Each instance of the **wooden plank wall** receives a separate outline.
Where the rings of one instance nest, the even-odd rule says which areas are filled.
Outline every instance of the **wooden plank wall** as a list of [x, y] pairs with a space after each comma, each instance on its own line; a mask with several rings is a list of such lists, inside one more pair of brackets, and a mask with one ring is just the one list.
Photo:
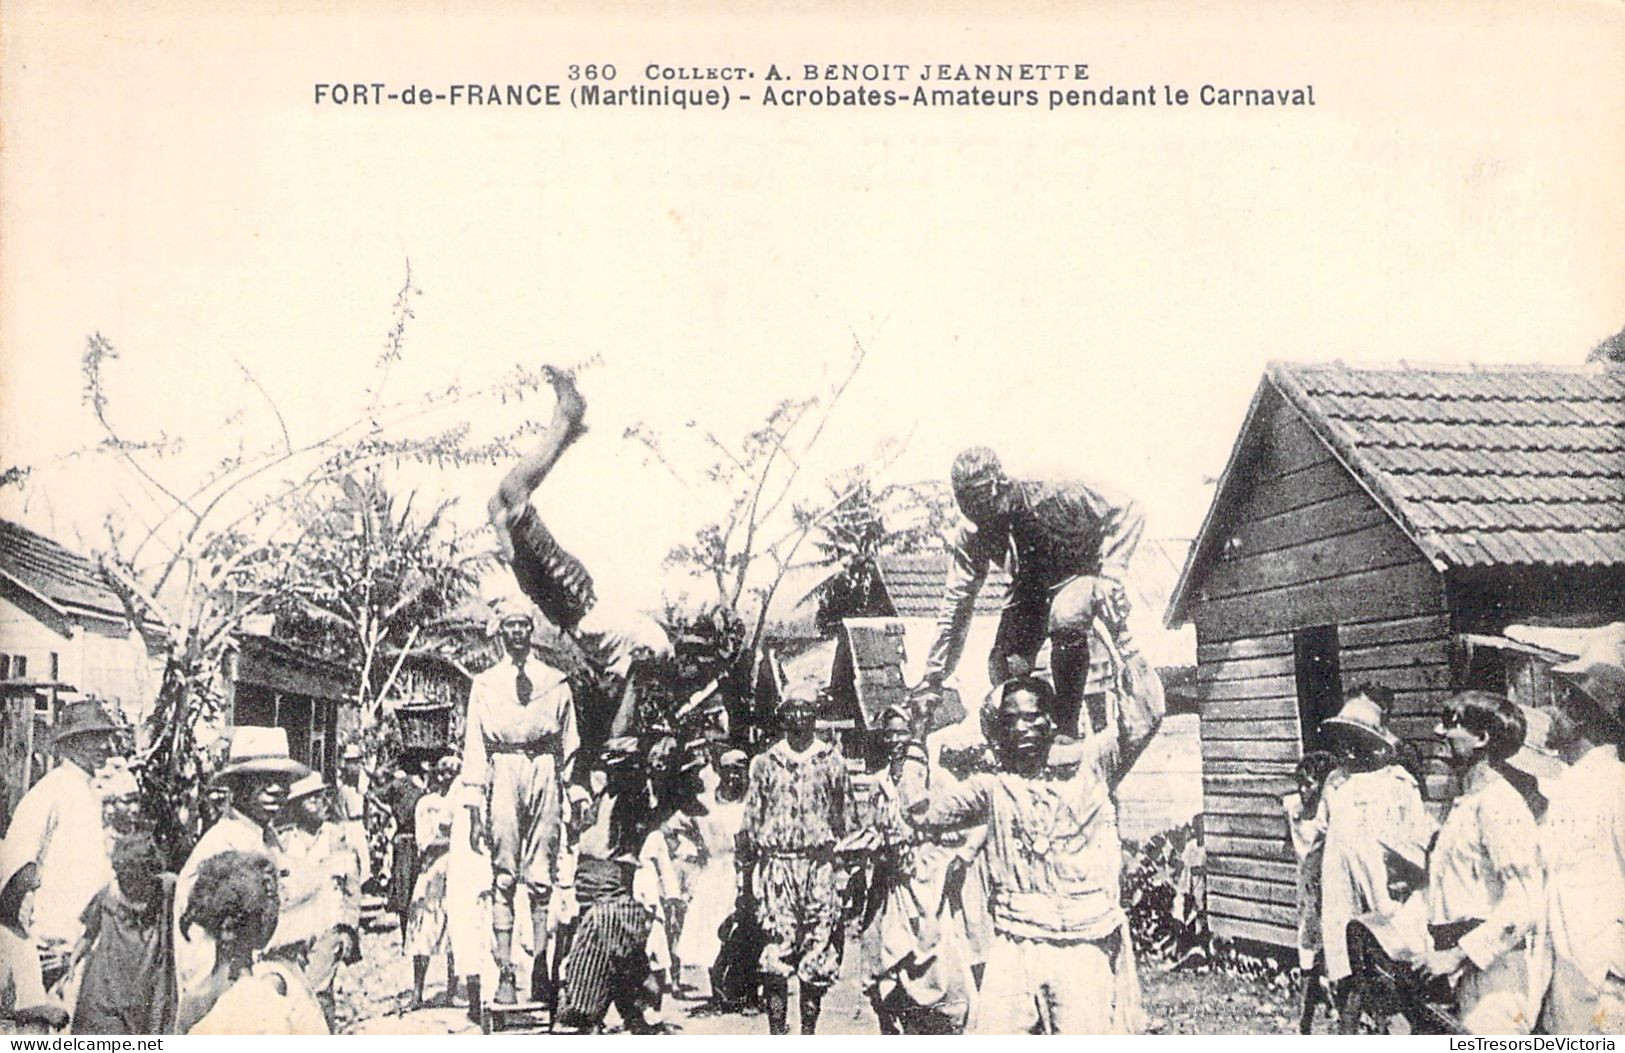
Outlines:
[[1396, 690], [1396, 732], [1414, 736], [1449, 685], [1448, 623], [1442, 579], [1289, 407], [1267, 422], [1250, 489], [1230, 529], [1237, 542], [1207, 569], [1191, 612], [1197, 627], [1203, 769], [1204, 821], [1210, 926], [1219, 935], [1292, 946], [1296, 927], [1296, 865], [1279, 799], [1294, 789], [1291, 774], [1302, 748], [1291, 631], [1317, 625], [1338, 624], [1341, 674], [1345, 688], [1369, 679]]

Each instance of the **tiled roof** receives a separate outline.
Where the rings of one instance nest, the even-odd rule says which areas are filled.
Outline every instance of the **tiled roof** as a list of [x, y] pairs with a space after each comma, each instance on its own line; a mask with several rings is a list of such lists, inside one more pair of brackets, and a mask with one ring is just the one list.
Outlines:
[[63, 610], [85, 612], [122, 619], [128, 615], [118, 596], [109, 586], [97, 565], [89, 559], [21, 525], [0, 519], [0, 570]]
[[[942, 599], [948, 564], [948, 553], [938, 549], [900, 555], [887, 553], [879, 555], [879, 562], [886, 589], [899, 618], [935, 618]], [[1009, 576], [1002, 568], [992, 567], [975, 601], [975, 614], [980, 615], [997, 615], [1003, 608], [1010, 582]]]
[[899, 621], [886, 619], [848, 619], [843, 624], [853, 663], [855, 688], [866, 726], [874, 727], [880, 713], [890, 706], [907, 704], [907, 688], [904, 682], [903, 665], [904, 652], [903, 641], [905, 629]]
[[[1132, 609], [1149, 613], [1152, 618], [1134, 626], [1141, 649], [1156, 667], [1192, 665], [1196, 654], [1193, 632], [1165, 630], [1157, 618], [1167, 606], [1190, 544], [1186, 539], [1146, 538], [1138, 546], [1125, 583]], [[904, 555], [882, 554], [879, 558], [883, 579], [899, 618], [936, 618], [949, 562], [946, 551], [931, 550]], [[975, 617], [1000, 615], [1010, 586], [1009, 575], [994, 565], [975, 601]], [[1091, 650], [1091, 684], [1101, 681], [1111, 667], [1104, 648], [1096, 647]]]
[[1479, 367], [1464, 369], [1421, 367], [1373, 368], [1273, 363], [1267, 377], [1427, 555], [1441, 568], [1510, 565], [1625, 565], [1625, 372], [1600, 368]]

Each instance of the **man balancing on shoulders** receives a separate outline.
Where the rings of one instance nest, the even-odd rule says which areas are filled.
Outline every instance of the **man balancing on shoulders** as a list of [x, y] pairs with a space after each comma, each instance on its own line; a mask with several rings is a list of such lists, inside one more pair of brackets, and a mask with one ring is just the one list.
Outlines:
[[993, 563], [1007, 568], [1012, 582], [988, 660], [990, 681], [996, 684], [1031, 671], [1044, 641], [1050, 639], [1057, 730], [1075, 737], [1089, 669], [1089, 638], [1097, 612], [1105, 607], [1124, 615], [1128, 606], [1122, 583], [1144, 527], [1143, 515], [1136, 504], [1081, 482], [1052, 483], [1010, 480], [993, 450], [974, 446], [955, 458], [950, 475], [955, 499], [963, 519], [949, 546], [950, 561], [938, 619], [938, 635], [927, 661], [921, 695], [929, 705], [960, 660], [977, 596]]

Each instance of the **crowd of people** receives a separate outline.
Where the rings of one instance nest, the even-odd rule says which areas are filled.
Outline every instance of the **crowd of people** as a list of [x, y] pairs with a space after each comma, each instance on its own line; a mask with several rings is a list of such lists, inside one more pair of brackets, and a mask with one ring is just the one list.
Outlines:
[[1454, 790], [1438, 821], [1425, 802], [1420, 767], [1387, 725], [1394, 695], [1377, 683], [1353, 688], [1339, 713], [1319, 726], [1328, 750], [1308, 752], [1297, 765], [1298, 792], [1283, 801], [1299, 866], [1300, 954], [1305, 973], [1299, 1030], [1309, 1033], [1316, 1011], [1325, 1006], [1344, 1033], [1358, 1033], [1403, 1015], [1413, 1032], [1495, 1034], [1618, 1034], [1625, 1027], [1625, 624], [1600, 630], [1580, 657], [1553, 670], [1568, 686], [1553, 706], [1524, 707], [1489, 691], [1463, 691], [1448, 699], [1433, 729]]
[[[95, 702], [67, 707], [51, 739], [60, 763], [23, 798], [0, 853], [0, 1015], [12, 1029], [132, 1034], [325, 1033], [335, 1027], [334, 980], [362, 954], [362, 890], [387, 855], [387, 904], [412, 967], [412, 1006], [428, 1005], [431, 970], [444, 963], [443, 1005], [464, 999], [473, 1018], [504, 1009], [544, 1011], [554, 1031], [597, 1032], [613, 1012], [630, 1033], [666, 1031], [673, 997], [706, 998], [722, 1009], [760, 1008], [772, 1033], [811, 1033], [855, 943], [862, 986], [882, 1033], [1134, 1033], [1145, 1026], [1134, 950], [1124, 910], [1115, 789], [1161, 724], [1163, 686], [1132, 638], [1122, 579], [1143, 524], [1136, 506], [1088, 485], [1012, 481], [990, 449], [972, 448], [955, 460], [950, 481], [963, 522], [953, 539], [937, 639], [920, 686], [868, 722], [867, 741], [850, 755], [820, 733], [830, 685], [783, 682], [743, 707], [727, 705], [702, 663], [648, 616], [598, 599], [592, 577], [548, 532], [533, 498], [561, 456], [584, 432], [585, 405], [568, 374], [551, 373], [557, 403], [536, 447], [505, 476], [488, 509], [518, 593], [498, 603], [492, 626], [501, 656], [472, 682], [460, 747], [369, 787], [358, 746], [346, 748], [337, 786], [291, 757], [281, 728], [237, 727], [207, 793], [211, 822], [175, 875], [137, 821], [108, 823], [101, 777], [119, 728]], [[1376, 685], [1359, 687], [1321, 731], [1332, 752], [1307, 754], [1286, 807], [1300, 868], [1306, 1028], [1323, 1001], [1347, 1030], [1393, 1006], [1421, 1025], [1483, 1030], [1618, 1029], [1624, 971], [1625, 839], [1619, 654], [1574, 664], [1575, 696], [1557, 713], [1525, 713], [1502, 698], [1473, 692], [1453, 697], [1437, 726], [1460, 790], [1440, 825], [1423, 800], [1420, 765], [1385, 725], [1392, 698]], [[977, 712], [981, 745], [947, 751], [932, 731], [990, 564], [1008, 568], [1013, 582], [988, 665], [993, 688]], [[577, 668], [554, 669], [537, 649], [538, 614], [577, 652]], [[1109, 690], [1085, 698], [1093, 640], [1109, 648]], [[374, 853], [363, 817], [383, 816], [389, 851]], [[1560, 730], [1562, 758], [1526, 764]]]

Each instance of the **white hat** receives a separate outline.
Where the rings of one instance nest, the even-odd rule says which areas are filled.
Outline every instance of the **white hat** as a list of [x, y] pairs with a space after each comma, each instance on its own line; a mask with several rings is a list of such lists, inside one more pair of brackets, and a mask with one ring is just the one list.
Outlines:
[[1332, 742], [1355, 744], [1367, 751], [1378, 751], [1396, 746], [1399, 740], [1384, 724], [1382, 710], [1374, 701], [1362, 695], [1356, 695], [1347, 700], [1337, 715], [1322, 720], [1319, 726], [1323, 735]]
[[322, 792], [325, 788], [325, 782], [321, 774], [313, 771], [294, 782], [289, 788], [287, 797], [290, 801]]
[[231, 738], [225, 759], [217, 774], [222, 776], [249, 773], [280, 774], [295, 780], [309, 773], [310, 769], [290, 756], [287, 734], [283, 728], [246, 725], [236, 728]]
[[1617, 721], [1625, 722], [1625, 621], [1598, 628], [1589, 638], [1580, 654], [1575, 660], [1552, 667], [1552, 672], [1568, 678], [1576, 688], [1592, 700], [1607, 714]]
[[530, 620], [533, 626], [537, 621], [534, 604], [521, 593], [509, 591], [499, 595], [490, 602], [491, 618], [487, 627], [488, 635], [496, 636], [503, 622], [510, 619], [523, 618]]

